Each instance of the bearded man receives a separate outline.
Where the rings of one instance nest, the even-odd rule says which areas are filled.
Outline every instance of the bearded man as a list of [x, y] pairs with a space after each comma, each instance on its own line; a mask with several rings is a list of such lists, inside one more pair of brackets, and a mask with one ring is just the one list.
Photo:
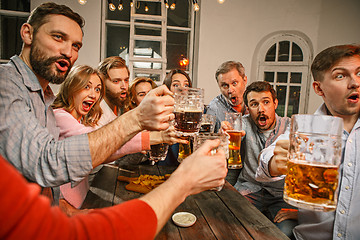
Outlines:
[[101, 117], [98, 124], [102, 126], [110, 122], [117, 117], [121, 115], [128, 110], [129, 102], [128, 92], [129, 84], [129, 70], [124, 59], [118, 56], [113, 56], [105, 59], [99, 64], [98, 69], [105, 77], [105, 86], [106, 92], [103, 100], [100, 105], [103, 111], [103, 115]]

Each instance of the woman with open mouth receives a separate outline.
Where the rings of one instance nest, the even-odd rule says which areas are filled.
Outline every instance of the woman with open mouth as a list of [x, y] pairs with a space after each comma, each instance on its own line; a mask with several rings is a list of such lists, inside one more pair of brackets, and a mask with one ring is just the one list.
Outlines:
[[[54, 110], [57, 126], [60, 130], [60, 140], [71, 136], [87, 133], [97, 129], [97, 123], [101, 116], [102, 112], [100, 106], [100, 102], [103, 97], [105, 92], [104, 79], [103, 75], [97, 70], [89, 66], [83, 65], [74, 67], [72, 69], [61, 86], [58, 94], [52, 106]], [[89, 211], [87, 210], [79, 210], [84, 200], [89, 189], [89, 185], [88, 176], [74, 186], [70, 183], [60, 186], [60, 197], [59, 206], [67, 215], [71, 216], [79, 212]], [[141, 138], [137, 139], [134, 137], [108, 158], [107, 162], [111, 162], [127, 154], [134, 153], [150, 149], [145, 149], [141, 142]]]

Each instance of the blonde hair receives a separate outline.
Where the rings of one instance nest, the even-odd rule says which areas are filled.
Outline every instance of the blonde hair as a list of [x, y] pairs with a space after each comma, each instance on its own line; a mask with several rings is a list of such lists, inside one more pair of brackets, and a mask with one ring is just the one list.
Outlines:
[[104, 78], [102, 74], [97, 70], [89, 66], [85, 65], [80, 65], [72, 68], [65, 80], [61, 85], [59, 92], [52, 106], [55, 109], [62, 108], [70, 113], [74, 108], [74, 96], [79, 92], [85, 88], [89, 82], [90, 76], [94, 75], [98, 76], [101, 82], [102, 87], [100, 92], [100, 96], [98, 100], [90, 110], [83, 118], [82, 124], [86, 126], [90, 126], [94, 127], [96, 125], [102, 114], [100, 103], [105, 93]]
[[138, 106], [136, 105], [135, 100], [136, 94], [135, 90], [137, 85], [143, 82], [149, 82], [152, 88], [153, 89], [157, 87], [157, 85], [152, 79], [145, 77], [136, 77], [131, 83], [129, 87], [129, 92], [130, 104], [129, 108], [132, 109]]

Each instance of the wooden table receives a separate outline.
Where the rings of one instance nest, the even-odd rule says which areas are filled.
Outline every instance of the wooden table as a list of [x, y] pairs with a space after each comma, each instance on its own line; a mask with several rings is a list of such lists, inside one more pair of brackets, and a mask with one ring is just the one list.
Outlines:
[[[174, 212], [185, 211], [193, 213], [197, 218], [196, 223], [192, 226], [187, 228], [177, 227], [170, 219], [155, 239], [222, 239], [226, 240], [237, 239], [289, 239], [269, 220], [262, 214], [227, 182], [224, 187], [220, 192], [212, 191], [206, 191], [196, 195], [189, 196]], [[83, 204], [83, 208], [99, 208], [111, 206], [122, 202], [128, 200], [140, 197], [142, 194], [125, 190], [125, 185], [128, 183], [117, 181], [117, 176], [120, 175], [132, 177], [136, 177], [142, 174], [147, 174], [164, 175], [173, 171], [174, 167], [168, 167], [141, 165], [135, 166], [121, 166], [119, 168], [112, 166], [106, 166], [101, 169], [96, 176], [92, 184], [89, 192]], [[131, 173], [121, 169], [125, 169], [135, 172]]]

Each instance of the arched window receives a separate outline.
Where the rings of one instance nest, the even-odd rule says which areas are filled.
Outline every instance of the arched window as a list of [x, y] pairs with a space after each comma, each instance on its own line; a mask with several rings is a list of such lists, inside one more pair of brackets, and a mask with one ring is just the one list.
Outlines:
[[279, 116], [286, 116], [291, 117], [292, 114], [305, 113], [307, 108], [307, 102], [309, 89], [310, 77], [309, 71], [311, 60], [311, 51], [307, 42], [302, 38], [294, 34], [283, 33], [274, 35], [267, 39], [260, 48], [258, 59], [258, 66], [257, 79], [269, 82], [276, 90], [279, 103], [276, 112]]

